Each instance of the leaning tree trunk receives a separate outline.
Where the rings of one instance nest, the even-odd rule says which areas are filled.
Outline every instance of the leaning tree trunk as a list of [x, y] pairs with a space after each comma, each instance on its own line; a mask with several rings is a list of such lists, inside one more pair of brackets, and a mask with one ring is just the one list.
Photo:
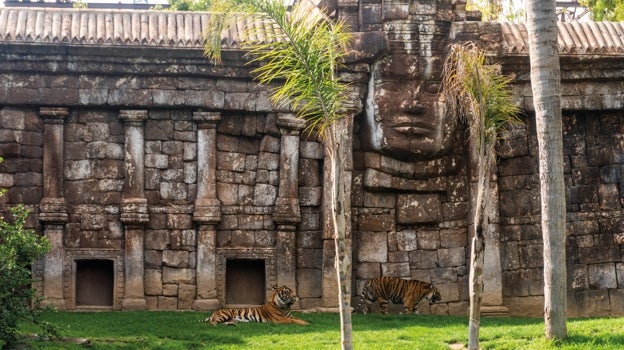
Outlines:
[[555, 13], [555, 0], [528, 0], [527, 5], [527, 28], [528, 32], [531, 73], [531, 81], [536, 118], [536, 125], [539, 154], [540, 189], [541, 201], [541, 218], [544, 246], [544, 295], [545, 303], [544, 310], [546, 338], [564, 339], [567, 335], [566, 322], [566, 290], [565, 225], [565, 189], [563, 171], [562, 119], [560, 101], [560, 71], [558, 51], [556, 14]]
[[333, 214], [331, 218], [334, 232], [335, 252], [335, 265], [338, 281], [338, 297], [341, 326], [341, 344], [343, 350], [349, 350], [353, 349], [351, 311], [350, 303], [351, 295], [351, 257], [350, 212], [350, 199], [351, 173], [347, 166], [351, 164], [351, 117], [343, 117], [330, 125], [326, 142], [326, 153], [330, 162], [329, 177], [332, 181], [328, 185], [332, 187], [329, 213]]
[[485, 133], [482, 131], [481, 140], [472, 142], [480, 142], [481, 146], [475, 146], [478, 155], [477, 158], [478, 176], [477, 185], [477, 194], [473, 222], [473, 231], [471, 249], [470, 284], [469, 286], [470, 302], [469, 328], [468, 349], [473, 350], [479, 349], [479, 335], [481, 306], [484, 282], [483, 279], [484, 255], [485, 247], [484, 234], [489, 225], [489, 219], [487, 216], [486, 204], [485, 199], [489, 192], [490, 171], [491, 167], [491, 147], [485, 144]]

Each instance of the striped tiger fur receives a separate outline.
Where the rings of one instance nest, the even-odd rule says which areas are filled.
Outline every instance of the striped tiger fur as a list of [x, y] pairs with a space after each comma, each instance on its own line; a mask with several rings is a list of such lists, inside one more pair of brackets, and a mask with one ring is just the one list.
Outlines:
[[286, 323], [304, 325], [308, 325], [309, 323], [301, 319], [296, 318], [291, 315], [291, 307], [298, 299], [293, 290], [286, 286], [278, 287], [274, 285], [271, 297], [268, 302], [263, 305], [258, 307], [242, 308], [234, 308], [218, 309], [208, 318], [203, 320], [213, 325], [217, 325], [219, 323], [223, 323], [231, 325], [236, 324], [236, 322], [263, 322]]
[[404, 304], [404, 313], [414, 313], [417, 305], [423, 298], [427, 298], [431, 304], [441, 300], [441, 296], [439, 290], [431, 284], [422, 281], [414, 280], [408, 280], [395, 277], [379, 277], [367, 281], [362, 291], [362, 294], [354, 312], [359, 311], [364, 314], [368, 313], [371, 305], [378, 301], [379, 303], [379, 309], [382, 314], [387, 314], [388, 306], [388, 302], [391, 301], [395, 304]]

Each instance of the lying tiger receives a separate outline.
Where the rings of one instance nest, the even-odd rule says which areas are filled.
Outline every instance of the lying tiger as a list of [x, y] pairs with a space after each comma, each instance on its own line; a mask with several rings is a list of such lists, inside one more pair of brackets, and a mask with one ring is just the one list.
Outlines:
[[380, 305], [379, 309], [382, 314], [387, 314], [388, 306], [388, 302], [391, 301], [395, 304], [404, 304], [404, 313], [414, 313], [417, 305], [423, 298], [427, 298], [431, 304], [441, 300], [441, 296], [439, 290], [431, 284], [422, 281], [414, 280], [408, 280], [395, 277], [379, 277], [367, 281], [362, 291], [362, 294], [354, 312], [359, 310], [364, 314], [368, 313], [371, 305], [378, 301]]
[[285, 286], [280, 287], [274, 286], [272, 294], [268, 302], [263, 305], [258, 307], [242, 308], [230, 308], [217, 310], [208, 318], [202, 321], [215, 325], [222, 322], [229, 325], [234, 325], [238, 322], [267, 322], [295, 324], [304, 325], [308, 325], [309, 323], [301, 319], [296, 318], [291, 315], [291, 306], [298, 299], [294, 292], [289, 287]]

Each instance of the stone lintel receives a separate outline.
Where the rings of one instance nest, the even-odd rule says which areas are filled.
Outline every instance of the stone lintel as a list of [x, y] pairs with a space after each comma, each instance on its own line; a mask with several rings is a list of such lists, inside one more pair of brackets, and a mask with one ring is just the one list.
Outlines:
[[202, 204], [196, 205], [193, 214], [193, 220], [201, 224], [215, 224], [221, 221], [221, 209], [219, 201], [215, 199], [216, 203], [205, 203], [208, 201], [202, 201]]
[[140, 225], [147, 223], [149, 221], [149, 217], [147, 203], [147, 199], [143, 198], [126, 198], [128, 199], [123, 199], [121, 207], [121, 220], [124, 224], [131, 225], [133, 224]]
[[121, 110], [120, 109], [118, 118], [126, 122], [140, 122], [138, 123], [145, 121], [148, 117], [148, 111], [146, 110]]
[[51, 124], [62, 124], [64, 119], [69, 115], [68, 108], [62, 107], [41, 107], [39, 113], [39, 115], [44, 119], [44, 123]]
[[56, 198], [46, 197], [48, 198], [43, 198], [40, 204], [38, 217], [40, 222], [53, 224], [54, 223], [64, 223], [68, 221], [68, 214], [67, 209], [64, 198]]
[[305, 127], [306, 123], [304, 119], [298, 117], [293, 113], [279, 113], [278, 115], [277, 126], [279, 127], [282, 134], [287, 134], [298, 135], [301, 130]]
[[292, 198], [278, 197], [276, 200], [275, 208], [273, 216], [273, 220], [278, 224], [283, 224], [287, 225], [289, 224], [294, 225], [298, 224], [301, 220], [301, 214], [300, 209], [297, 198]]
[[192, 120], [195, 121], [200, 129], [207, 129], [216, 128], [216, 126], [221, 119], [221, 112], [213, 112], [197, 111], [193, 113]]

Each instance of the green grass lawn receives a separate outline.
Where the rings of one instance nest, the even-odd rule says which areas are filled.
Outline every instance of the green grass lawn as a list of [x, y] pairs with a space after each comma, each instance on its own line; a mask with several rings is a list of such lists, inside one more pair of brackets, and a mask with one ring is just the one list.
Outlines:
[[[289, 349], [340, 349], [339, 314], [296, 314], [310, 322], [310, 326], [245, 323], [240, 323], [236, 326], [214, 325], [199, 322], [210, 313], [194, 312], [152, 312], [63, 312], [47, 313], [44, 318], [58, 326], [63, 337], [88, 338], [91, 342], [90, 349]], [[543, 340], [544, 327], [542, 319], [515, 318], [483, 318], [481, 325], [481, 347], [487, 349], [624, 349], [624, 319], [613, 318], [593, 319], [573, 319], [568, 321], [569, 338], [557, 344]], [[467, 345], [467, 317], [408, 315], [393, 315], [385, 316], [377, 314], [362, 315], [356, 314], [353, 318], [353, 340], [355, 349], [448, 349], [452, 346]], [[84, 349], [85, 346], [63, 342], [30, 340], [31, 349]], [[24, 326], [24, 332], [35, 332], [31, 328]]]

